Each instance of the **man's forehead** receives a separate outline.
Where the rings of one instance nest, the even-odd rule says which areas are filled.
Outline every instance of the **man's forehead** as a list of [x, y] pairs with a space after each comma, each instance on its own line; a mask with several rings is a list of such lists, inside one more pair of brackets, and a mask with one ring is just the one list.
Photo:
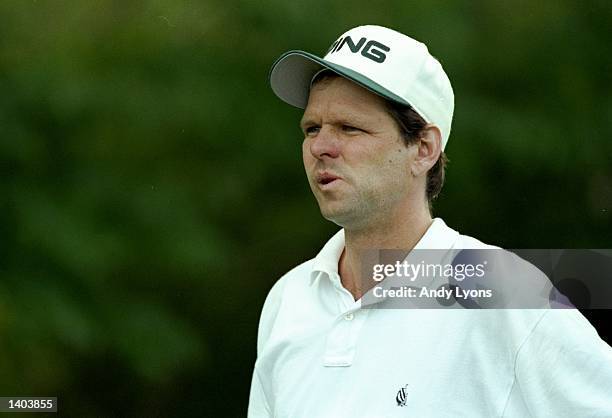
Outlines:
[[353, 123], [366, 122], [379, 119], [380, 115], [378, 112], [359, 107], [351, 106], [341, 103], [332, 103], [327, 106], [316, 106], [307, 107], [300, 121], [300, 125], [305, 125], [311, 123], [320, 123], [322, 119], [332, 122], [349, 122]]
[[354, 96], [373, 101], [384, 101], [383, 98], [351, 80], [336, 74], [331, 73], [331, 74], [326, 75], [321, 79], [315, 79], [313, 82], [309, 91], [309, 99], [314, 94], [321, 92], [327, 92], [332, 91], [336, 96], [339, 92], [344, 96]]

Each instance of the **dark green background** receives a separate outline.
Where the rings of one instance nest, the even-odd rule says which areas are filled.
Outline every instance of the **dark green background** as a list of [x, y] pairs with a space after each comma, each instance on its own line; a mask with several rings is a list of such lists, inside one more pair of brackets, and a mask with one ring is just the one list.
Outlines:
[[321, 54], [346, 28], [367, 23], [387, 25], [426, 42], [445, 67], [453, 83], [456, 97], [455, 119], [447, 152], [451, 160], [446, 184], [434, 212], [463, 233], [506, 248], [612, 248], [612, 4], [609, 0], [475, 1], [244, 1], [72, 1], [14, 0], [0, 3], [0, 395], [59, 396], [61, 416], [187, 416], [244, 417], [255, 350], [258, 316], [268, 289], [289, 268], [313, 256], [337, 227], [322, 220], [303, 174], [298, 123], [301, 113], [278, 100], [269, 89], [266, 75], [273, 60], [285, 50], [298, 48]]

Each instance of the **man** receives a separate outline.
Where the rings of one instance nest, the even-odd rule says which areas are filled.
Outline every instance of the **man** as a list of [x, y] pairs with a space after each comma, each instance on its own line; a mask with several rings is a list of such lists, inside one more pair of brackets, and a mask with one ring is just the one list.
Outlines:
[[362, 26], [349, 30], [333, 43], [324, 59], [302, 51], [291, 51], [279, 57], [269, 75], [273, 91], [285, 102], [305, 109], [300, 125], [304, 134], [303, 159], [308, 181], [324, 217], [343, 227], [314, 258], [291, 270], [272, 287], [263, 308], [258, 335], [257, 354], [249, 405], [249, 417], [604, 417], [612, 417], [612, 351], [575, 309], [520, 310], [502, 309], [376, 309], [376, 301], [366, 307], [365, 298], [376, 284], [363, 279], [364, 262], [374, 249], [437, 250], [444, 254], [459, 248], [494, 248], [452, 230], [440, 219], [431, 217], [430, 204], [439, 192], [444, 179], [445, 147], [449, 138], [453, 109], [453, 91], [444, 70], [425, 45], [395, 31], [377, 26]]

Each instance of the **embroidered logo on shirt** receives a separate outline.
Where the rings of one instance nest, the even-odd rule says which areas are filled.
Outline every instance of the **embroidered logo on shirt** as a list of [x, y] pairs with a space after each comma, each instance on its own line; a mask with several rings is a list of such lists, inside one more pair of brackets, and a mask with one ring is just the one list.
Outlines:
[[408, 385], [404, 386], [406, 387], [401, 388], [398, 392], [396, 396], [396, 401], [398, 406], [402, 407], [406, 406], [406, 401], [407, 393], [406, 393]]

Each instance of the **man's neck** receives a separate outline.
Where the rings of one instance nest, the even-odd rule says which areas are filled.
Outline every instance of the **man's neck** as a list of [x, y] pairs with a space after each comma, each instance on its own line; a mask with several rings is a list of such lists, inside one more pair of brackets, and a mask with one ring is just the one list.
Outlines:
[[[363, 261], [367, 251], [388, 249], [405, 250], [409, 251], [417, 244], [432, 223], [432, 219], [428, 210], [423, 210], [404, 215], [400, 222], [379, 222], [375, 225], [363, 228], [355, 229], [345, 228], [345, 247], [339, 261], [338, 269], [343, 286], [352, 294], [356, 301], [374, 284], [365, 280], [366, 276], [360, 271], [364, 265]], [[397, 219], [397, 217], [390, 217], [387, 219]]]

